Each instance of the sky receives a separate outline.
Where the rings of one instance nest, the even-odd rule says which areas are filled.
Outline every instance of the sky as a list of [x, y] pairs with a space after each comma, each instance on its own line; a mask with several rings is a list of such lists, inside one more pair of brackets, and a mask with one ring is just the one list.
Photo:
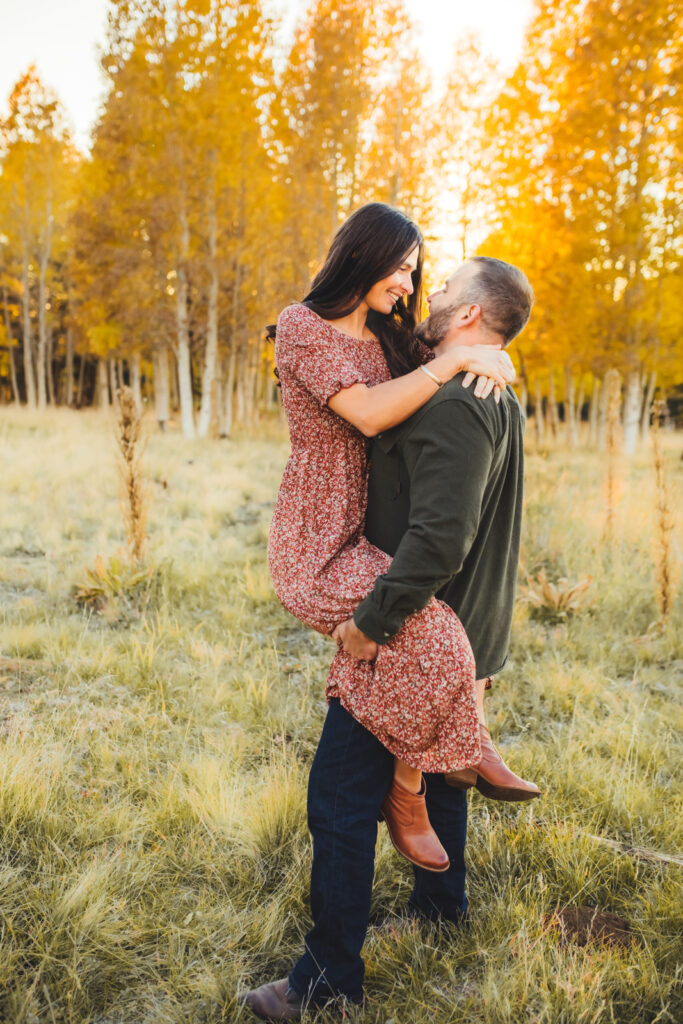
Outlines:
[[[94, 121], [102, 95], [97, 52], [105, 37], [107, 0], [0, 0], [0, 117], [6, 113], [8, 97], [14, 84], [31, 63], [35, 63], [43, 80], [55, 90], [66, 110], [80, 148], [89, 149], [89, 131]], [[453, 45], [465, 32], [473, 30], [479, 33], [484, 49], [499, 60], [504, 67], [513, 67], [519, 55], [525, 27], [532, 10], [533, 0], [405, 0], [405, 5], [417, 28], [422, 51], [438, 77], [448, 68]], [[267, 0], [267, 5], [282, 16], [284, 33], [290, 31], [299, 12], [306, 8], [308, 0]]]

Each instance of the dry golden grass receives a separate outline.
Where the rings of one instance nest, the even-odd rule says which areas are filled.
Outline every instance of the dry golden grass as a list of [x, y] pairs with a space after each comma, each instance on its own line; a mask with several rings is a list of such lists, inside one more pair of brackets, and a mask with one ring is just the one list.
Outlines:
[[133, 561], [138, 563], [142, 560], [147, 540], [146, 525], [149, 497], [145, 484], [141, 461], [144, 445], [142, 433], [142, 410], [137, 407], [133, 390], [129, 387], [122, 387], [118, 393], [118, 403], [116, 411], [116, 439], [121, 455], [120, 469], [122, 489], [121, 498], [122, 511], [130, 553]]
[[[276, 425], [257, 438], [189, 443], [173, 432], [151, 435], [145, 457], [151, 491], [147, 559], [160, 568], [144, 609], [112, 619], [78, 609], [71, 592], [86, 568], [124, 545], [111, 421], [95, 412], [35, 414], [1, 411], [2, 478], [0, 555], [0, 1021], [90, 1023], [248, 1021], [233, 999], [238, 986], [281, 976], [298, 953], [308, 922], [307, 896], [310, 849], [305, 816], [305, 780], [325, 713], [323, 686], [332, 645], [293, 621], [274, 599], [265, 564], [266, 530], [287, 447]], [[680, 761], [683, 612], [676, 600], [661, 631], [648, 629], [659, 617], [651, 544], [657, 528], [649, 452], [623, 467], [622, 494], [613, 514], [613, 558], [603, 548], [603, 458], [555, 448], [528, 459], [524, 566], [531, 578], [579, 580], [591, 574], [590, 600], [559, 621], [538, 620], [521, 601], [516, 608], [512, 657], [487, 700], [492, 729], [514, 768], [541, 783], [545, 795], [533, 805], [500, 805], [472, 796], [468, 850], [471, 925], [468, 931], [447, 932], [403, 918], [411, 873], [380, 831], [371, 927], [366, 945], [368, 1008], [361, 1020], [399, 1024], [520, 1024], [654, 1023], [680, 1021], [681, 867], [632, 855], [629, 848], [676, 857], [683, 846]], [[562, 907], [595, 907], [629, 921], [630, 948], [568, 942], [546, 922]], [[678, 437], [661, 436], [673, 502], [680, 504], [683, 486]], [[675, 570], [681, 550], [673, 533], [670, 557]]]

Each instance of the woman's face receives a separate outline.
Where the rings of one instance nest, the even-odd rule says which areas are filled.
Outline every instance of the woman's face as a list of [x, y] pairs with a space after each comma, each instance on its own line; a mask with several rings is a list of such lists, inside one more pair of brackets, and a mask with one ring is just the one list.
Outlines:
[[419, 256], [419, 247], [417, 244], [399, 266], [391, 275], [375, 283], [364, 297], [369, 308], [378, 312], [386, 314], [391, 312], [396, 302], [405, 295], [409, 295], [413, 293], [412, 273], [416, 270]]

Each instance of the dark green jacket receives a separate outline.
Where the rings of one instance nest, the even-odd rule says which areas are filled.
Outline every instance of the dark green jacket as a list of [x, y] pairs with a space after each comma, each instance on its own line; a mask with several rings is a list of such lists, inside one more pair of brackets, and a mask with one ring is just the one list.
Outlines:
[[461, 388], [462, 373], [440, 389], [430, 401], [404, 423], [376, 438], [372, 444], [366, 535], [371, 542], [393, 556], [391, 567], [353, 614], [359, 628], [378, 643], [385, 643], [398, 631], [408, 615], [422, 609], [435, 594], [457, 611], [471, 642], [480, 679], [501, 670], [507, 656], [518, 565], [522, 509], [524, 416], [513, 390], [508, 388], [497, 405], [492, 394], [485, 401], [474, 397], [472, 388]]

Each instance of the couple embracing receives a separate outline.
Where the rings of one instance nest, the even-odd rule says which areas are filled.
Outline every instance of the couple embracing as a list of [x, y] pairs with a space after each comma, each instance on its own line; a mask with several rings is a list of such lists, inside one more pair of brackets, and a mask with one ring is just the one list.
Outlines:
[[461, 922], [467, 913], [464, 854], [467, 814], [466, 789], [474, 785], [491, 800], [527, 800], [540, 790], [508, 769], [491, 740], [484, 715], [484, 693], [507, 657], [519, 549], [523, 474], [523, 414], [510, 384], [515, 370], [504, 348], [526, 325], [534, 297], [522, 271], [495, 258], [471, 258], [428, 297], [429, 316], [420, 323], [423, 239], [415, 223], [390, 206], [372, 202], [356, 211], [339, 230], [304, 302], [286, 307], [277, 323], [275, 353], [292, 445], [275, 509], [269, 540], [269, 565], [276, 593], [286, 608], [309, 627], [338, 639], [338, 649], [327, 680], [328, 713], [308, 781], [308, 824], [314, 840], [311, 885], [312, 926], [303, 953], [288, 977], [241, 995], [241, 1002], [266, 1021], [299, 1020], [306, 1010], [340, 998], [356, 1004], [362, 1000], [364, 970], [361, 951], [368, 925], [378, 819], [385, 821], [393, 846], [414, 865], [411, 911], [432, 920]]

